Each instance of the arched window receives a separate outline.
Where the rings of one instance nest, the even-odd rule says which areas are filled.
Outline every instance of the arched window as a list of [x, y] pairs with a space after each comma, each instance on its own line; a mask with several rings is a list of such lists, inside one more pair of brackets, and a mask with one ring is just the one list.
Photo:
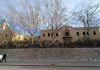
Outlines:
[[75, 33], [78, 35], [76, 36], [79, 36], [79, 32]]
[[45, 37], [45, 33], [43, 33], [43, 37]]
[[56, 33], [56, 36], [58, 36], [58, 33]]
[[96, 31], [93, 31], [93, 35], [96, 35]]
[[8, 35], [5, 35], [6, 38]]
[[65, 36], [69, 36], [69, 32], [65, 32]]
[[48, 33], [48, 37], [50, 37], [50, 33]]
[[87, 32], [87, 35], [89, 35], [89, 32]]

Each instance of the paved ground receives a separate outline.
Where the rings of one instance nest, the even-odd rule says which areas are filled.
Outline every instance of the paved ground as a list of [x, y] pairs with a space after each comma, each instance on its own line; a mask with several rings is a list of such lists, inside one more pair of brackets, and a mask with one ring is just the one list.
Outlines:
[[62, 67], [48, 66], [0, 66], [0, 70], [100, 70], [100, 67]]
[[4, 62], [0, 63], [0, 70], [100, 70], [100, 61], [6, 61], [8, 62]]
[[100, 67], [100, 61], [6, 61], [8, 62], [4, 62], [0, 63], [0, 66], [5, 65], [13, 66], [11, 65], [15, 66], [17, 65], [21, 65], [24, 66], [22, 65], [27, 66], [39, 66], [37, 65], [46, 66], [81, 66], [85, 67], [83, 66], [87, 67], [92, 66], [96, 66]]

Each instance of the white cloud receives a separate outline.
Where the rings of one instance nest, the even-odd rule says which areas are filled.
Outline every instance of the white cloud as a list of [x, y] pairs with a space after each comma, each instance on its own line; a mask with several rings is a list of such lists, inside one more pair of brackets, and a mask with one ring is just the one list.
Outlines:
[[81, 1], [79, 0], [67, 0], [69, 1], [65, 0], [62, 0], [62, 1], [64, 5], [65, 6], [69, 9], [71, 10], [72, 9]]

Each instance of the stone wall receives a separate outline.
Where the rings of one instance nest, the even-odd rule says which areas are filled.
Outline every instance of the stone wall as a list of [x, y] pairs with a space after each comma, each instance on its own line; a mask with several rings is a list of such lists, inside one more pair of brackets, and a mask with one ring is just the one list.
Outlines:
[[88, 48], [33, 48], [29, 49], [0, 49], [0, 54], [5, 53], [3, 52], [7, 53], [8, 57], [7, 59], [10, 60], [92, 60], [99, 59], [100, 57], [100, 48], [90, 48], [92, 49]]

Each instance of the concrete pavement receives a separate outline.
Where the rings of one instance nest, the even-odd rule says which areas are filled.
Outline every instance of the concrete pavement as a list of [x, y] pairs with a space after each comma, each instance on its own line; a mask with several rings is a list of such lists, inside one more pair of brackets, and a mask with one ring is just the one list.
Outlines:
[[100, 67], [100, 61], [59, 61], [61, 60], [57, 61], [52, 61], [54, 60], [50, 61], [40, 61], [42, 60], [37, 61], [33, 60], [35, 61], [31, 61], [27, 60], [29, 61], [9, 61], [0, 63], [0, 66], [4, 66], [2, 65], [6, 66], [5, 65], [10, 66], [14, 65], [12, 66], [67, 66], [69, 67], [74, 66], [78, 66], [76, 67], [80, 66], [85, 67], [90, 67], [90, 66], [94, 67], [94, 66], [96, 67]]
[[62, 67], [48, 66], [0, 66], [0, 70], [100, 70], [100, 67]]

